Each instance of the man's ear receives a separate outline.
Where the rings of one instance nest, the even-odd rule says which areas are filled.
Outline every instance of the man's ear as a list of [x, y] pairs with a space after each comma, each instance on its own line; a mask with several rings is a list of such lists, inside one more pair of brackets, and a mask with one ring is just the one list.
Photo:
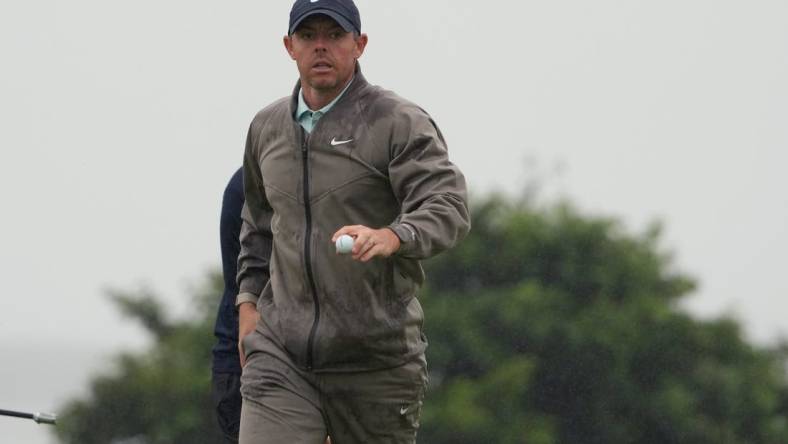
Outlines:
[[361, 57], [363, 53], [368, 42], [368, 38], [367, 34], [360, 34], [355, 40], [356, 44], [355, 53], [355, 58], [357, 59]]
[[284, 36], [283, 39], [283, 43], [285, 47], [286, 50], [291, 58], [291, 59], [295, 60], [295, 55], [293, 49], [293, 44], [292, 37], [290, 36]]

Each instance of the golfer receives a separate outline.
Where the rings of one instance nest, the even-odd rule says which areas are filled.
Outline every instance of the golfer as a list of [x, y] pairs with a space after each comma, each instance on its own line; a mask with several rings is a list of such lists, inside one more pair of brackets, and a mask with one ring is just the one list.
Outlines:
[[[424, 278], [420, 261], [455, 245], [469, 231], [465, 178], [449, 160], [446, 144], [434, 121], [422, 109], [394, 93], [367, 83], [357, 61], [363, 54], [369, 38], [361, 32], [360, 15], [352, 0], [298, 0], [293, 5], [284, 46], [298, 68], [299, 78], [292, 95], [275, 102], [256, 114], [249, 128], [243, 166], [246, 201], [243, 208], [238, 277], [239, 343], [243, 367], [240, 444], [322, 444], [329, 434], [333, 443], [415, 443], [427, 378], [422, 309], [416, 297]], [[351, 255], [337, 255], [333, 242], [344, 233], [355, 238]], [[403, 69], [422, 69], [402, 60]]]

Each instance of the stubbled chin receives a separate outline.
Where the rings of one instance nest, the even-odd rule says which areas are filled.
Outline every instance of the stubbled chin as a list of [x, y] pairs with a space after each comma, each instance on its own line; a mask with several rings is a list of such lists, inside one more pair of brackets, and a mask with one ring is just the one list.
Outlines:
[[333, 74], [325, 74], [321, 75], [312, 75], [312, 82], [316, 84], [327, 85], [332, 85], [338, 82], [337, 76]]
[[330, 89], [335, 88], [337, 83], [335, 78], [326, 76], [322, 76], [318, 77], [314, 77], [310, 79], [310, 85], [315, 89]]

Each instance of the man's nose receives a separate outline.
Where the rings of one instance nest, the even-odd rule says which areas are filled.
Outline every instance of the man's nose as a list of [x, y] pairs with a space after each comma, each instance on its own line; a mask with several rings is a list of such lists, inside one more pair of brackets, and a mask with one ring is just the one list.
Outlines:
[[322, 51], [326, 51], [328, 38], [327, 36], [318, 35], [315, 39], [315, 43], [314, 47], [316, 52]]

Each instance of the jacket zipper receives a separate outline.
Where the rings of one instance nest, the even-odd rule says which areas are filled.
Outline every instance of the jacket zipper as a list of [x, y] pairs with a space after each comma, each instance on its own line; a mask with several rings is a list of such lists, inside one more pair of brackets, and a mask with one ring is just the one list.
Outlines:
[[313, 275], [311, 260], [311, 239], [312, 227], [310, 198], [309, 189], [310, 189], [309, 182], [308, 153], [307, 139], [302, 129], [303, 189], [303, 195], [305, 211], [306, 225], [304, 248], [304, 252], [306, 271], [312, 295], [314, 306], [314, 318], [307, 344], [307, 371], [313, 370], [313, 348], [314, 340], [318, 326], [320, 315], [320, 307], [317, 295], [316, 287]]

